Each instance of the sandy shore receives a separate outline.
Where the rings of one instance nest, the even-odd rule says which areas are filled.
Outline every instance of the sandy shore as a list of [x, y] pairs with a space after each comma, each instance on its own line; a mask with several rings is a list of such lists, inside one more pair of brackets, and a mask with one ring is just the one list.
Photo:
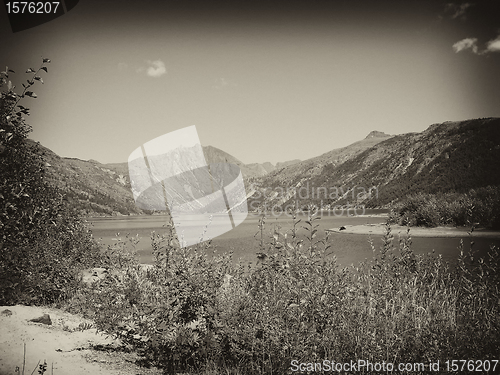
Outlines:
[[[414, 237], [465, 237], [469, 236], [468, 232], [471, 228], [439, 227], [433, 228], [411, 227], [410, 230], [410, 235]], [[385, 226], [382, 222], [378, 224], [371, 224], [359, 225], [345, 226], [343, 230], [336, 228], [330, 229], [329, 231], [334, 233], [351, 234], [364, 234], [383, 235], [385, 232]], [[496, 231], [481, 229], [476, 229], [471, 233], [471, 237], [500, 238], [500, 231]], [[407, 227], [396, 225], [391, 225], [391, 231], [393, 235], [405, 235], [407, 231]]]
[[[95, 346], [108, 346], [113, 349], [119, 347], [119, 341], [96, 331], [91, 321], [55, 308], [18, 305], [14, 306], [0, 306], [0, 375], [8, 375], [17, 374], [16, 367], [20, 369], [19, 373], [22, 373], [23, 363], [25, 368], [24, 375], [38, 373], [38, 364], [46, 361], [48, 365], [46, 374], [65, 375], [92, 375], [97, 374], [120, 375], [130, 375], [143, 374], [158, 375], [163, 372], [155, 368], [148, 369], [137, 366], [134, 362], [140, 358], [134, 352], [126, 353], [120, 350], [96, 350]], [[48, 314], [52, 323], [48, 325], [29, 321], [40, 316]], [[88, 324], [89, 329], [79, 329], [82, 323]]]

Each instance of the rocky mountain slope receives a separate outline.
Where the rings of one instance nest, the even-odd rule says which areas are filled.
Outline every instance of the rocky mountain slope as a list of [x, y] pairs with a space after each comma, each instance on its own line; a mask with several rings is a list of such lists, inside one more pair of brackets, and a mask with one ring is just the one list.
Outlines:
[[296, 179], [295, 176], [312, 176], [321, 174], [324, 166], [329, 165], [335, 167], [341, 164], [354, 156], [384, 140], [391, 138], [393, 136], [377, 131], [372, 131], [366, 138], [345, 147], [333, 150], [316, 157], [307, 160], [289, 164], [283, 162], [283, 167], [275, 169], [275, 171], [261, 179], [264, 184], [268, 181], [272, 181], [276, 179], [286, 183]]
[[337, 205], [360, 204], [375, 207], [383, 207], [412, 193], [422, 192], [429, 193], [454, 191], [464, 192], [470, 189], [491, 185], [500, 185], [500, 118], [486, 118], [481, 119], [435, 124], [420, 133], [409, 133], [391, 137], [379, 132], [372, 132], [363, 140], [342, 149], [335, 150], [320, 156], [274, 172], [256, 181], [254, 185], [256, 192], [250, 199], [254, 208], [264, 204], [268, 207], [275, 205], [282, 207], [296, 202], [302, 207], [312, 204], [326, 208]]
[[[342, 148], [333, 150], [308, 160], [287, 162], [274, 166], [270, 163], [256, 164], [245, 164], [230, 154], [211, 146], [204, 147], [203, 152], [208, 163], [226, 162], [238, 165], [243, 173], [249, 200], [249, 209], [253, 210], [263, 205], [284, 207], [294, 202], [302, 207], [312, 204], [325, 208], [349, 204], [362, 204], [371, 207], [383, 207], [412, 193], [421, 192], [431, 193], [452, 191], [463, 192], [473, 188], [500, 184], [500, 118], [486, 118], [481, 119], [434, 124], [424, 131], [393, 136], [374, 130], [364, 139]], [[136, 206], [132, 195], [127, 163], [103, 164], [93, 160], [87, 161], [71, 158], [62, 158], [41, 145], [46, 163], [48, 180], [63, 191], [73, 206], [88, 215], [115, 215], [141, 214], [145, 212]]]
[[[118, 215], [141, 214], [146, 213], [136, 206], [131, 190], [128, 162], [103, 164], [93, 160], [86, 161], [75, 158], [62, 158], [46, 147], [39, 145], [40, 151], [43, 155], [46, 167], [48, 181], [61, 189], [73, 206], [86, 215]], [[207, 163], [229, 163], [237, 165], [245, 178], [255, 178], [266, 174], [276, 168], [270, 163], [260, 164], [256, 163], [246, 165], [233, 156], [217, 148], [210, 146], [204, 146], [203, 151]]]
[[265, 175], [275, 169], [274, 165], [268, 162], [264, 163], [257, 163], [245, 164], [238, 159], [231, 155], [215, 147], [211, 146], [203, 146], [203, 149], [207, 163], [229, 163], [234, 164], [238, 166], [242, 172], [242, 174], [245, 178], [249, 178], [260, 177]]
[[62, 158], [44, 146], [38, 145], [45, 161], [46, 169], [46, 178], [50, 184], [58, 187], [65, 195], [71, 206], [88, 215], [114, 215], [140, 214], [144, 212], [136, 207], [131, 191], [127, 163], [112, 164], [106, 165], [93, 160], [87, 161], [74, 158]]

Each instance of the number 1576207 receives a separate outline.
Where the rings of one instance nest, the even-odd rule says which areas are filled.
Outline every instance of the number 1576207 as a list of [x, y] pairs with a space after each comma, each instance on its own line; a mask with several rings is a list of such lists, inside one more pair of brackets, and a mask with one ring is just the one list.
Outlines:
[[6, 2], [7, 13], [12, 14], [41, 14], [56, 13], [60, 3], [58, 0], [53, 2]]
[[456, 372], [468, 371], [469, 372], [473, 371], [476, 372], [481, 372], [483, 371], [488, 372], [491, 370], [494, 372], [499, 361], [497, 360], [447, 360], [445, 362], [447, 371]]

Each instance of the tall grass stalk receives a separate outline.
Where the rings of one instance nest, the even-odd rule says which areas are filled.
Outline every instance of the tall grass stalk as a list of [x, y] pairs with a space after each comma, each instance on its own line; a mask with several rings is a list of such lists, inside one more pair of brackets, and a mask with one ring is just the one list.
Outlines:
[[[251, 266], [233, 265], [230, 255], [217, 255], [207, 242], [188, 249], [180, 249], [170, 226], [164, 235], [154, 234], [151, 238], [155, 256], [154, 268], [146, 272], [132, 263], [124, 268], [124, 278], [105, 280], [82, 292], [83, 311], [94, 318], [97, 327], [122, 339], [128, 348], [136, 350], [143, 356], [145, 362], [164, 368], [166, 372], [258, 374], [282, 374], [290, 371], [291, 361], [320, 362], [326, 359], [344, 362], [361, 359], [373, 362], [425, 362], [450, 359], [496, 359], [500, 345], [499, 276], [500, 256], [497, 248], [492, 247], [487, 259], [477, 258], [473, 249], [465, 250], [462, 245], [457, 267], [451, 267], [437, 254], [416, 255], [412, 252], [410, 232], [396, 242], [388, 225], [380, 248], [372, 242], [373, 258], [355, 266], [340, 268], [336, 262], [334, 244], [316, 239], [317, 218], [312, 215], [298, 228], [300, 220], [294, 219], [293, 229], [285, 233], [277, 226], [271, 232], [268, 239], [265, 235], [265, 218], [259, 220], [257, 238], [260, 245], [260, 262]], [[298, 237], [301, 229], [306, 233], [305, 242]]]

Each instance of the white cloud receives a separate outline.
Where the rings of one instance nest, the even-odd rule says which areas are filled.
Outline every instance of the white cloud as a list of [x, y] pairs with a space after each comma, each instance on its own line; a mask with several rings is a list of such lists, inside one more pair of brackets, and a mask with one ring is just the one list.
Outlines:
[[496, 38], [487, 42], [485, 49], [480, 51], [477, 44], [478, 40], [477, 38], [466, 38], [454, 44], [453, 48], [456, 53], [470, 49], [473, 53], [479, 55], [483, 55], [492, 52], [500, 52], [500, 34]]
[[486, 51], [489, 52], [500, 52], [500, 34], [496, 39], [492, 40], [487, 43]]
[[128, 68], [128, 64], [121, 62], [118, 65], [118, 69], [119, 71], [123, 71], [127, 69]]
[[447, 5], [446, 3], [446, 11], [452, 13], [452, 18], [455, 19], [460, 17], [463, 19], [467, 18], [465, 14], [467, 9], [473, 5], [470, 3], [456, 4], [452, 3], [448, 3]]
[[160, 60], [156, 60], [154, 61], [148, 61], [148, 62], [151, 66], [150, 65], [147, 69], [147, 75], [153, 77], [159, 77], [165, 74], [166, 74], [166, 68], [164, 63]]
[[148, 60], [147, 62], [149, 66], [147, 67], [139, 67], [137, 70], [138, 73], [141, 73], [146, 72], [147, 75], [151, 77], [155, 77], [155, 78], [163, 76], [167, 71], [164, 63], [160, 60], [156, 60], [152, 61]]
[[456, 53], [469, 49], [471, 49], [473, 53], [478, 54], [477, 38], [466, 38], [458, 42], [453, 45], [453, 48]]

